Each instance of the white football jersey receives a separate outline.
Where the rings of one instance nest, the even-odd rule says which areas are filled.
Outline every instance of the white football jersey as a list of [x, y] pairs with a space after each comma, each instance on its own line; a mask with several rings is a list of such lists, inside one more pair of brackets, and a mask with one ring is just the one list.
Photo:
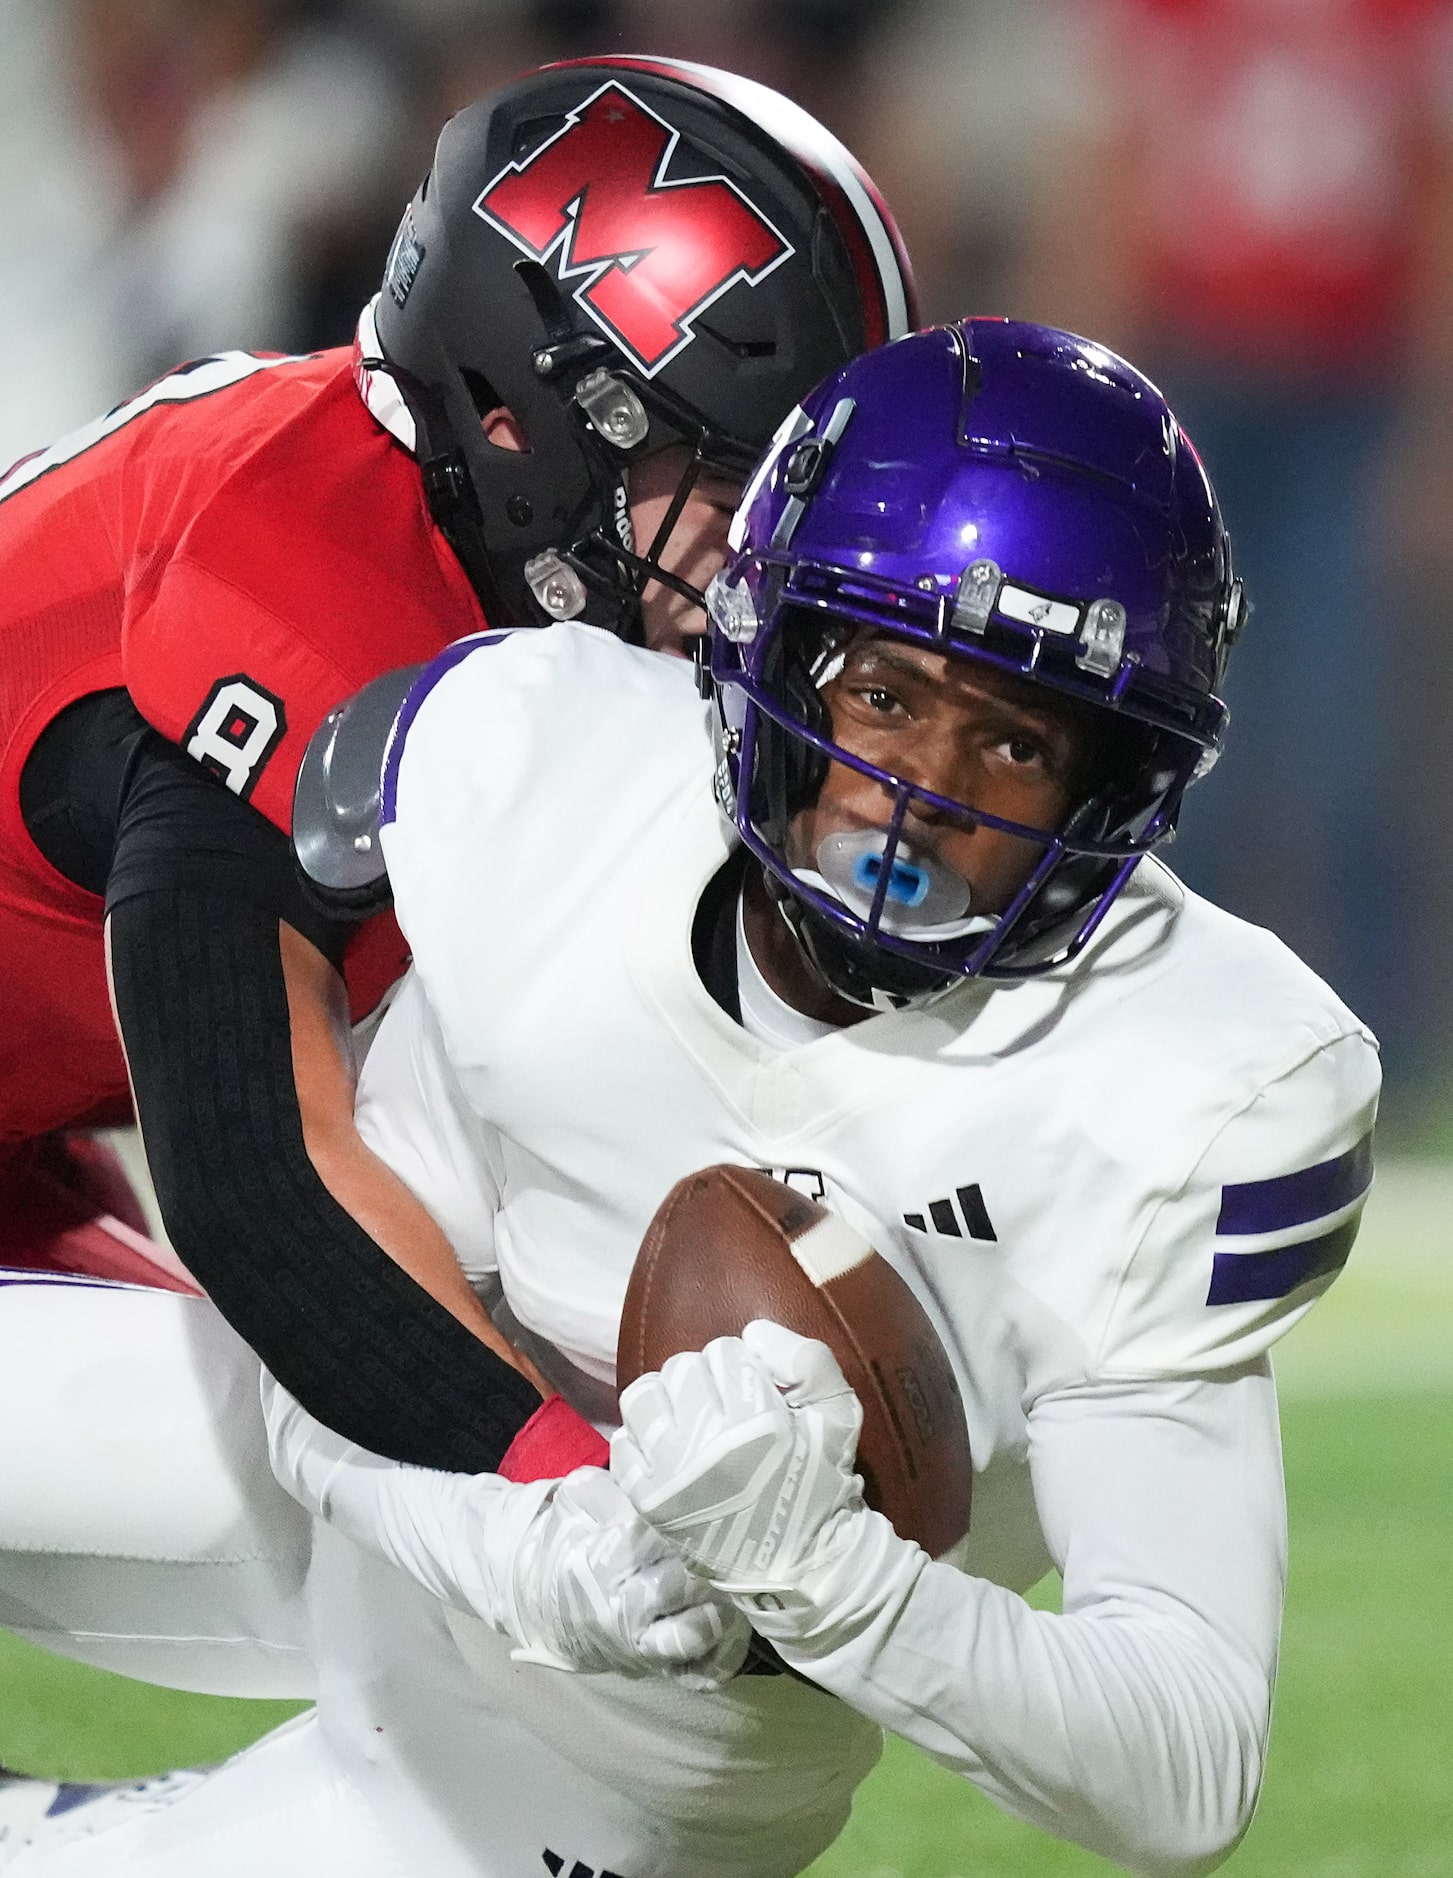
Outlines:
[[446, 1055], [432, 1100], [460, 1090], [498, 1187], [492, 1253], [515, 1314], [595, 1376], [611, 1378], [621, 1298], [647, 1221], [677, 1178], [721, 1160], [771, 1169], [849, 1219], [911, 1283], [938, 1327], [963, 1387], [981, 1486], [1022, 1452], [1025, 1409], [1043, 1391], [1084, 1381], [1207, 1373], [1257, 1358], [1313, 1303], [1345, 1259], [1370, 1179], [1377, 1059], [1370, 1034], [1280, 942], [1199, 900], [1155, 862], [1143, 863], [1087, 952], [1072, 965], [1027, 982], [964, 981], [923, 1008], [881, 1014], [793, 1050], [759, 1044], [713, 1002], [693, 966], [690, 935], [699, 897], [733, 843], [712, 797], [709, 723], [687, 667], [634, 652], [592, 628], [487, 636], [446, 653], [392, 752], [384, 843], [399, 916]]
[[[866, 1235], [911, 1285], [937, 1327], [963, 1391], [976, 1470], [973, 1529], [951, 1560], [973, 1579], [1024, 1590], [1057, 1561], [1031, 1478], [1031, 1416], [1083, 1393], [1116, 1394], [1255, 1373], [1258, 1360], [1329, 1284], [1346, 1256], [1368, 1185], [1378, 1060], [1368, 1031], [1278, 941], [1198, 900], [1155, 862], [1144, 862], [1081, 958], [1034, 981], [960, 983], [921, 1008], [882, 1014], [793, 1048], [759, 1042], [718, 1007], [697, 976], [690, 942], [699, 899], [735, 842], [713, 800], [710, 722], [688, 667], [629, 649], [596, 630], [569, 626], [462, 641], [415, 687], [386, 764], [383, 846], [416, 971], [383, 1024], [360, 1087], [360, 1127], [442, 1223], [475, 1277], [495, 1268], [516, 1317], [600, 1384], [611, 1384], [620, 1304], [647, 1221], [678, 1178], [715, 1161], [767, 1168], [818, 1198]], [[778, 1683], [754, 1688], [759, 1819], [820, 1783], [824, 1755], [859, 1775], [872, 1755], [851, 1708]], [[582, 1770], [671, 1810], [665, 1763], [615, 1751], [584, 1679], [559, 1679], [536, 1701], [518, 1670], [511, 1697], [521, 1725], [575, 1747]], [[1275, 1648], [1278, 1526], [1273, 1426], [1259, 1437], [1265, 1503], [1255, 1527], [1258, 1683]], [[914, 1725], [909, 1702], [901, 1726], [1029, 1818], [1036, 1813], [929, 1721]], [[623, 1710], [672, 1734], [671, 1697], [641, 1683], [619, 1696]], [[742, 1747], [725, 1701], [712, 1778], [728, 1783]], [[953, 1599], [936, 1578], [920, 1605]]]

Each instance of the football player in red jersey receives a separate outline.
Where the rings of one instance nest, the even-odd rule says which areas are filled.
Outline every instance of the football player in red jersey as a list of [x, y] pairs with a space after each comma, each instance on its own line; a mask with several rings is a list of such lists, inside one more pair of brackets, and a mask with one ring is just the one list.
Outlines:
[[128, 1198], [67, 1131], [129, 1116], [128, 1068], [165, 1224], [185, 1266], [283, 1382], [341, 1432], [393, 1457], [467, 1470], [492, 1467], [537, 1402], [429, 1217], [356, 1135], [348, 1019], [366, 1014], [403, 968], [402, 946], [362, 853], [351, 923], [309, 901], [286, 842], [299, 758], [330, 709], [378, 675], [490, 624], [580, 618], [665, 650], [682, 650], [743, 476], [788, 410], [828, 369], [912, 326], [912, 282], [892, 221], [849, 154], [807, 114], [762, 87], [693, 65], [610, 57], [542, 69], [452, 119], [393, 245], [381, 296], [362, 316], [354, 349], [294, 359], [232, 354], [188, 365], [0, 479], [0, 960], [8, 988], [0, 1051], [0, 1261], [159, 1278]]

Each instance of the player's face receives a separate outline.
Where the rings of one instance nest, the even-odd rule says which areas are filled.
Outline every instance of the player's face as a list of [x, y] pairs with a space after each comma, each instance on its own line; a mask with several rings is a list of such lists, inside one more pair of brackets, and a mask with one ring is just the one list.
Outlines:
[[[833, 741], [878, 768], [966, 806], [961, 817], [914, 802], [903, 824], [903, 838], [956, 872], [971, 887], [974, 913], [1001, 913], [1028, 877], [1043, 851], [1039, 845], [973, 821], [973, 809], [1045, 831], [1056, 831], [1085, 787], [1096, 739], [1084, 716], [1010, 674], [866, 632], [847, 652], [842, 670], [820, 693], [831, 715]], [[809, 867], [826, 835], [887, 827], [894, 800], [884, 784], [833, 762], [815, 804], [795, 817], [790, 836], [792, 865]]]
[[[742, 485], [711, 472], [703, 472], [696, 480], [665, 545], [656, 557], [663, 568], [703, 591], [725, 562], [728, 529]], [[629, 489], [632, 524], [638, 553], [647, 554], [664, 520], [690, 458], [685, 447], [662, 451], [629, 470]], [[653, 580], [642, 592], [642, 614], [645, 642], [650, 649], [684, 657], [708, 626], [704, 613], [684, 597]]]

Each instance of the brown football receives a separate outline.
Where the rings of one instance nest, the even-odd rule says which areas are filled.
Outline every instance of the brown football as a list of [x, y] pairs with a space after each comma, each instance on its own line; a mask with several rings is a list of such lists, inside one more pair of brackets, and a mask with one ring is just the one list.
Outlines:
[[940, 1340], [912, 1290], [891, 1266], [838, 1216], [761, 1171], [719, 1164], [691, 1174], [672, 1189], [650, 1223], [633, 1269], [622, 1312], [617, 1363], [620, 1388], [679, 1352], [700, 1349], [715, 1337], [736, 1334], [754, 1318], [768, 1318], [829, 1345], [863, 1405], [863, 1424], [857, 1459], [867, 1502], [935, 1557], [947, 1551], [968, 1531], [972, 1476], [967, 1425], [958, 1386]]

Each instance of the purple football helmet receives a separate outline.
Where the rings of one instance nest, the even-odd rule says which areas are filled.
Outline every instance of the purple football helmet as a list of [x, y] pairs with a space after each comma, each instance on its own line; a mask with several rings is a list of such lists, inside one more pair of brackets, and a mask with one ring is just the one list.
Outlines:
[[[812, 962], [839, 993], [867, 1007], [903, 1003], [967, 975], [1027, 976], [1069, 959], [1084, 946], [1141, 857], [1171, 834], [1186, 785], [1216, 759], [1227, 715], [1216, 691], [1245, 610], [1216, 499], [1197, 455], [1155, 386], [1116, 355], [1064, 331], [983, 318], [912, 335], [843, 367], [787, 419], [747, 490], [732, 529], [732, 556], [711, 587], [711, 672], [719, 719], [718, 793]], [[908, 813], [964, 818], [963, 809], [835, 744], [822, 690], [866, 631], [984, 664], [1103, 714], [1107, 758], [1058, 828], [1028, 828], [976, 810], [967, 819], [1034, 843], [1033, 869], [1003, 911], [975, 911], [967, 884], [904, 834]], [[816, 797], [833, 761], [874, 779], [883, 787], [883, 827], [823, 841], [812, 866], [789, 862], [789, 824]]]

